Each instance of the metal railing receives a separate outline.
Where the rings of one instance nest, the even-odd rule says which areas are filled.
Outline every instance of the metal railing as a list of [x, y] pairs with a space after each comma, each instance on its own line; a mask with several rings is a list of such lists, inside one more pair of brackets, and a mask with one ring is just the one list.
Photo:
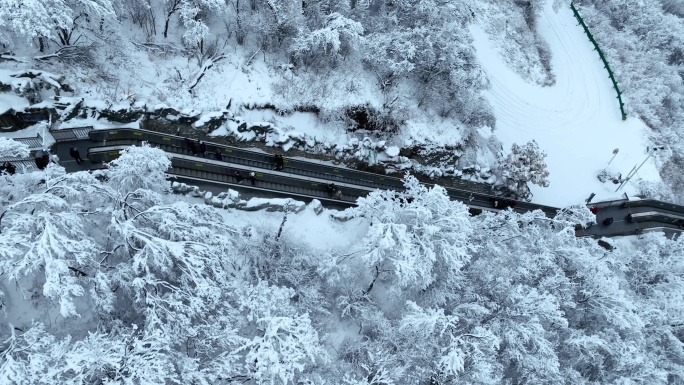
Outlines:
[[624, 108], [624, 104], [621, 97], [621, 92], [617, 82], [606, 58], [603, 52], [598, 45], [596, 41], [573, 3], [569, 4], [573, 12], [575, 17], [583, 28], [590, 41], [591, 41], [599, 55], [599, 56], [603, 63], [605, 69], [606, 69], [613, 84], [613, 86], [616, 91], [620, 109], [622, 116], [622, 120], [626, 120], [627, 116]]
[[[285, 162], [285, 171], [303, 176], [311, 176], [306, 172], [315, 172], [320, 174], [318, 178], [325, 178], [331, 182], [338, 183], [348, 183], [366, 187], [404, 191], [403, 179], [368, 172], [287, 158]], [[154, 145], [170, 146], [179, 151], [171, 151], [177, 153], [188, 154], [186, 138], [147, 130], [128, 128], [96, 130], [90, 132], [90, 139], [106, 145], [135, 145], [144, 141]], [[225, 161], [233, 163], [241, 163], [235, 158], [246, 159], [261, 163], [265, 169], [273, 163], [273, 157], [269, 154], [251, 151], [242, 148], [206, 142], [209, 155], [212, 149], [220, 149]], [[506, 199], [492, 195], [468, 191], [450, 187], [445, 187], [450, 197], [469, 203], [474, 200], [481, 205], [491, 204], [494, 200], [505, 201]], [[516, 211], [523, 211], [539, 209], [543, 211], [549, 216], [554, 216], [558, 210], [557, 208], [525, 202], [517, 202]], [[425, 186], [433, 186], [426, 183]]]

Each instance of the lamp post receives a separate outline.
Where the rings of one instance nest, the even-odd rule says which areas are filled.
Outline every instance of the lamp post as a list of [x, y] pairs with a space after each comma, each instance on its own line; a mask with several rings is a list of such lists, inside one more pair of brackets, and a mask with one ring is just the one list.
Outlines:
[[626, 178], [623, 183], [621, 183], [615, 191], [616, 192], [618, 191], [628, 183], [631, 179], [646, 162], [656, 151], [665, 149], [665, 146], [651, 146], [653, 147], [648, 147], [646, 148], [648, 155], [641, 164], [637, 167], [633, 168]]
[[613, 151], [613, 156], [609, 162], [608, 165], [610, 165], [618, 153], [619, 152], [619, 148], [615, 148]]

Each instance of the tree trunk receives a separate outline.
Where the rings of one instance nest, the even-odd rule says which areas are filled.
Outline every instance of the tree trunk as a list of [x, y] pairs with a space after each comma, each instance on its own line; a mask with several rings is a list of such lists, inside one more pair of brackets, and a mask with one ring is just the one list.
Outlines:
[[163, 37], [166, 38], [168, 37], [168, 29], [171, 15], [173, 14], [171, 13], [170, 12], [167, 16], [165, 23], [163, 34]]
[[168, 38], [168, 30], [170, 22], [170, 20], [172, 16], [178, 9], [180, 2], [180, 0], [173, 0], [173, 2], [170, 6], [170, 8], [167, 14], [163, 34], [164, 38]]
[[58, 36], [62, 45], [63, 46], [67, 46], [71, 45], [71, 39], [73, 31], [73, 28], [72, 30], [68, 30], [64, 28], [59, 28], [58, 32]]
[[244, 44], [245, 38], [245, 34], [242, 28], [242, 25], [240, 15], [240, 0], [236, 0], [235, 10], [236, 12], [236, 40], [237, 44], [241, 46]]
[[373, 289], [374, 285], [374, 284], [379, 276], [379, 268], [376, 264], [375, 269], [375, 274], [373, 279], [366, 290], [363, 293], [364, 296], [369, 294], [372, 289]]

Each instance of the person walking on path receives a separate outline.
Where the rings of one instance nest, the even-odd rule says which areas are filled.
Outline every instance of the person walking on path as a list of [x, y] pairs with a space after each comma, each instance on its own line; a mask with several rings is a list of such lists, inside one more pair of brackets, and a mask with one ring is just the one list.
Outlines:
[[193, 156], [197, 156], [197, 147], [194, 141], [190, 139], [186, 138], [186, 143], [189, 150], [191, 152]]
[[338, 189], [337, 188], [334, 183], [329, 183], [326, 187], [326, 189], [328, 193], [330, 198], [333, 198]]
[[204, 141], [200, 141], [199, 144], [200, 151], [199, 151], [201, 156], [206, 157], [207, 147], [205, 142]]
[[76, 160], [77, 164], [81, 164], [83, 161], [78, 150], [74, 147], [72, 147], [69, 152], [70, 156]]
[[49, 165], [50, 161], [50, 156], [46, 151], [40, 150], [35, 153], [35, 158], [34, 158], [36, 166], [41, 170], [43, 170]]
[[234, 174], [238, 184], [242, 184], [242, 183], [244, 179], [241, 174], [240, 171], [235, 171], [235, 173]]
[[250, 172], [249, 174], [249, 178], [251, 182], [252, 186], [255, 186], [256, 182], [256, 176], [255, 172]]
[[0, 169], [0, 174], [2, 173], [1, 171], [3, 171], [10, 175], [14, 175], [16, 171], [16, 167], [11, 163], [6, 161]]
[[37, 153], [34, 159], [36, 165], [39, 170], [44, 170], [47, 165], [47, 163], [45, 163], [42, 155], [39, 155]]
[[222, 161], [223, 159], [221, 152], [221, 151], [218, 147], [215, 151], [215, 156], [216, 160]]
[[282, 171], [284, 168], [284, 159], [282, 155], [276, 153], [274, 161], [274, 165], [273, 169], [278, 171]]

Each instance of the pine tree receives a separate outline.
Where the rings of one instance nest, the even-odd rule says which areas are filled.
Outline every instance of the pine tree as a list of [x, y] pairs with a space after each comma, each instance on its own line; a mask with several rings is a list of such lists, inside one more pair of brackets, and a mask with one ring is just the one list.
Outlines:
[[512, 144], [511, 151], [505, 159], [500, 160], [499, 165], [500, 176], [504, 184], [511, 190], [519, 194], [523, 199], [528, 197], [529, 193], [525, 186], [529, 182], [544, 187], [549, 186], [547, 165], [544, 160], [546, 154], [541, 151], [535, 139], [522, 146]]

